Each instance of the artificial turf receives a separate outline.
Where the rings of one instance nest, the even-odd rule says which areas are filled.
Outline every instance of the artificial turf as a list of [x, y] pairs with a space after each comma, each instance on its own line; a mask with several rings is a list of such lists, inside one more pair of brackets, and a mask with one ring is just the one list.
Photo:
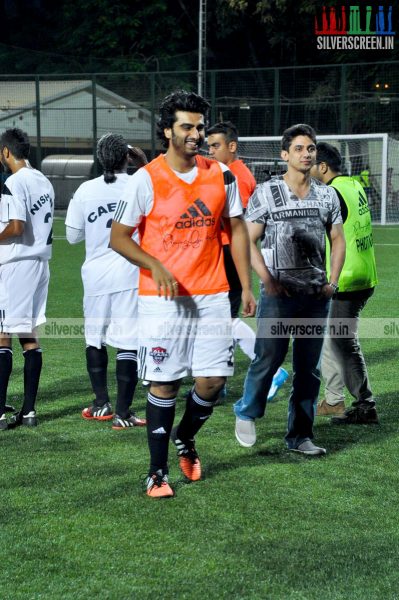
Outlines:
[[[197, 446], [204, 466], [204, 480], [188, 484], [179, 472], [173, 447], [170, 454], [170, 479], [177, 493], [174, 499], [158, 501], [145, 497], [140, 486], [149, 464], [145, 428], [114, 432], [109, 423], [83, 421], [79, 413], [92, 399], [86, 368], [83, 338], [43, 337], [44, 364], [38, 403], [39, 427], [0, 431], [0, 516], [0, 600], [73, 599], [123, 600], [137, 599], [328, 600], [399, 599], [399, 530], [397, 517], [399, 456], [398, 357], [398, 335], [364, 339], [362, 343], [381, 422], [379, 426], [333, 427], [326, 418], [316, 418], [315, 441], [328, 449], [326, 458], [310, 459], [287, 452], [284, 443], [289, 382], [281, 389], [275, 402], [269, 403], [266, 417], [257, 423], [258, 443], [249, 450], [235, 443], [232, 401], [240, 396], [248, 360], [237, 351], [236, 376], [229, 381], [227, 402], [218, 408], [198, 436]], [[48, 309], [48, 320], [81, 317], [80, 265], [83, 259], [83, 246], [71, 247], [62, 239], [63, 223], [57, 221]], [[377, 227], [374, 233], [380, 284], [362, 315], [399, 323], [397, 268], [399, 253], [399, 227]], [[22, 360], [18, 345], [14, 342], [14, 369], [11, 380], [9, 401], [21, 406]], [[139, 415], [145, 412], [145, 390], [139, 385], [134, 404]], [[114, 351], [110, 351], [110, 392], [115, 398]], [[187, 381], [181, 391], [177, 412], [181, 414]]]

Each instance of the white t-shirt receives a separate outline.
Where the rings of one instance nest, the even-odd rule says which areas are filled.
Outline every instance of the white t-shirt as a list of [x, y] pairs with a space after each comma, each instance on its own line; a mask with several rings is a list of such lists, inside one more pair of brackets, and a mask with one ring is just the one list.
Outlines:
[[81, 271], [85, 294], [89, 296], [101, 295], [136, 288], [138, 287], [138, 268], [110, 248], [109, 244], [111, 223], [119, 200], [128, 181], [131, 177], [124, 173], [116, 174], [116, 181], [109, 184], [105, 183], [103, 176], [85, 182], [78, 188], [69, 204], [66, 219], [66, 226], [83, 232], [81, 239], [85, 239], [86, 251], [86, 258]]
[[11, 220], [24, 221], [24, 234], [0, 242], [0, 265], [21, 260], [40, 258], [44, 260], [50, 260], [52, 251], [52, 229], [54, 206], [54, 190], [49, 180], [38, 170], [28, 167], [24, 167], [8, 177], [3, 187], [0, 205], [0, 231], [3, 231]]
[[[142, 168], [137, 171], [129, 180], [120, 198], [117, 209], [114, 216], [114, 220], [131, 227], [137, 227], [143, 217], [149, 214], [152, 209], [154, 200], [153, 188], [151, 178], [147, 170]], [[229, 182], [225, 184], [226, 196], [226, 201], [224, 210], [222, 216], [228, 218], [242, 215], [243, 211], [242, 205], [237, 183], [233, 175], [225, 180]], [[198, 170], [196, 165], [191, 171], [184, 173], [173, 171], [179, 178], [189, 184], [193, 182], [197, 176]], [[223, 172], [231, 173], [227, 166], [219, 162], [219, 164]]]

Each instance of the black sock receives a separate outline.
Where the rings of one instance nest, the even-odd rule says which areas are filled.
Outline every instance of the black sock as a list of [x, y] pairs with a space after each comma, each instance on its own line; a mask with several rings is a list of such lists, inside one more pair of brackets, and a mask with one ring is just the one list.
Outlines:
[[24, 400], [22, 408], [22, 414], [26, 415], [35, 410], [35, 404], [39, 383], [42, 366], [42, 352], [41, 348], [24, 351], [23, 354], [25, 360], [24, 369]]
[[132, 403], [133, 398], [138, 379], [137, 372], [137, 351], [133, 350], [124, 350], [118, 349], [116, 360], [117, 397], [115, 412], [119, 417], [126, 418], [129, 416], [129, 409]]
[[86, 359], [87, 369], [90, 379], [93, 391], [95, 395], [95, 405], [100, 407], [109, 402], [109, 398], [107, 386], [107, 376], [108, 356], [106, 347], [102, 345], [101, 349], [89, 345], [86, 349]]
[[148, 393], [148, 397], [146, 410], [147, 426], [147, 436], [150, 455], [150, 469], [149, 473], [152, 474], [161, 469], [164, 474], [168, 473], [168, 451], [170, 434], [172, 429], [174, 419], [175, 411], [176, 398], [165, 399], [154, 396], [152, 393]]
[[217, 399], [218, 393], [213, 400], [204, 400], [197, 394], [194, 388], [188, 393], [186, 403], [186, 409], [176, 431], [177, 438], [185, 442], [193, 439], [205, 422], [211, 415], [213, 411], [213, 407]]
[[0, 347], [0, 417], [5, 413], [5, 409], [7, 392], [8, 384], [10, 375], [12, 371], [12, 349], [8, 347]]

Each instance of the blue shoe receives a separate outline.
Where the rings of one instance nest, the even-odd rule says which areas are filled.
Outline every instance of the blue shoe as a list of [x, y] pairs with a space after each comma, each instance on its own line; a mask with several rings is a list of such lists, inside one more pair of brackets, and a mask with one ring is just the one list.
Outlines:
[[284, 368], [280, 367], [274, 375], [270, 389], [267, 398], [268, 403], [273, 400], [277, 394], [279, 389], [280, 389], [289, 376], [288, 372]]

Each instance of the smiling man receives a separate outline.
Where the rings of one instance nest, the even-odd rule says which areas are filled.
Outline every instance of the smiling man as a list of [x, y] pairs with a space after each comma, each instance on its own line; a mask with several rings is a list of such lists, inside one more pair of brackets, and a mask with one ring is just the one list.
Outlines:
[[[257, 187], [249, 202], [246, 215], [251, 245], [251, 264], [261, 279], [261, 295], [258, 313], [258, 328], [255, 349], [256, 356], [250, 365], [244, 386], [243, 396], [235, 405], [237, 441], [244, 447], [251, 447], [256, 441], [255, 419], [264, 416], [267, 394], [274, 374], [287, 355], [291, 333], [293, 338], [293, 382], [289, 402], [286, 442], [289, 450], [312, 456], [325, 454], [326, 450], [313, 444], [313, 420], [320, 384], [319, 362], [323, 341], [322, 333], [327, 317], [330, 300], [336, 290], [345, 255], [345, 246], [338, 198], [334, 190], [311, 179], [310, 174], [316, 155], [316, 138], [314, 130], [308, 125], [298, 124], [283, 132], [281, 156], [287, 164], [287, 171], [282, 177], [274, 177]], [[330, 280], [326, 276], [325, 253], [326, 232], [331, 242], [331, 261]], [[257, 246], [258, 239], [262, 239], [260, 251]]]
[[[147, 495], [151, 497], [166, 497], [174, 495], [168, 481], [168, 446], [171, 433], [178, 452], [181, 470], [188, 479], [195, 481], [201, 479], [201, 465], [193, 438], [210, 415], [226, 377], [233, 374], [233, 351], [227, 281], [224, 269], [220, 230], [222, 218], [227, 221], [232, 231], [232, 254], [242, 285], [243, 313], [252, 317], [256, 308], [251, 289], [248, 233], [242, 217], [242, 207], [235, 179], [227, 168], [220, 163], [197, 156], [205, 137], [205, 120], [209, 107], [208, 102], [193, 92], [181, 90], [167, 96], [161, 104], [157, 132], [166, 151], [136, 173], [128, 183], [116, 210], [111, 232], [111, 247], [140, 268], [139, 297], [139, 347], [140, 377], [151, 381], [147, 404], [147, 429], [150, 454], [150, 466], [147, 482]], [[182, 378], [191, 374], [196, 382], [187, 398], [186, 410], [178, 426], [172, 431], [177, 394]], [[139, 228], [140, 246], [131, 237], [135, 228]]]

